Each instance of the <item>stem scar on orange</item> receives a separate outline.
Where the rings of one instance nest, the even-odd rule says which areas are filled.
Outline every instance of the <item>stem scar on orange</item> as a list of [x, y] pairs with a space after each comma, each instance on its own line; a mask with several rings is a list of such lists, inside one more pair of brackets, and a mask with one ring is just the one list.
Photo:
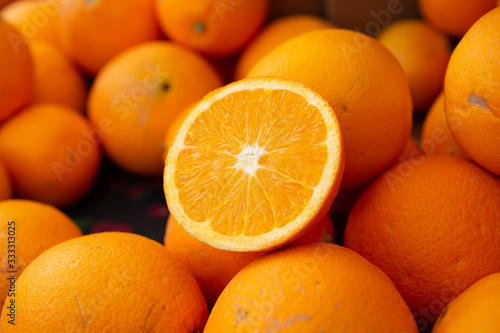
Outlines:
[[181, 0], [155, 0], [157, 19], [164, 33], [172, 40], [187, 46], [207, 55], [214, 56], [225, 56], [234, 54], [240, 50], [252, 39], [266, 19], [269, 5], [268, 0], [234, 1], [193, 0], [189, 1]]
[[299, 83], [279, 78], [250, 78], [230, 84], [207, 95], [189, 114], [179, 129], [174, 142], [168, 154], [164, 178], [164, 187], [169, 208], [173, 216], [183, 228], [195, 238], [215, 248], [233, 251], [258, 251], [271, 249], [290, 243], [311, 229], [315, 223], [326, 215], [338, 191], [344, 169], [344, 148], [338, 121], [331, 107], [320, 95]]

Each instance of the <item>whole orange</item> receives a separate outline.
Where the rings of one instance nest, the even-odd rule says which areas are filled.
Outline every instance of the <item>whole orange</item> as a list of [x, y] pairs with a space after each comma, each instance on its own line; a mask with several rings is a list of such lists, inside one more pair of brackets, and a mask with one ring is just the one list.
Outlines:
[[4, 301], [15, 280], [33, 260], [46, 250], [57, 244], [69, 239], [82, 236], [82, 232], [71, 219], [55, 207], [33, 201], [23, 200], [6, 200], [0, 202], [0, 305], [2, 309]]
[[268, 0], [234, 1], [193, 0], [189, 1], [179, 0], [155, 0], [157, 17], [164, 32], [170, 39], [179, 42], [203, 53], [214, 56], [226, 56], [235, 53], [243, 48], [257, 32], [266, 18], [269, 4]]
[[249, 73], [253, 66], [272, 50], [289, 39], [299, 35], [310, 31], [329, 28], [333, 28], [333, 24], [320, 17], [304, 14], [300, 15], [287, 16], [276, 20], [269, 23], [249, 45], [245, 49], [242, 53], [238, 61], [236, 68], [235, 79], [238, 80], [243, 78]]
[[450, 35], [457, 38], [461, 38], [476, 21], [482, 16], [495, 7], [495, 0], [477, 0], [473, 1], [465, 0], [419, 0], [418, 4], [423, 17], [433, 25]]
[[379, 42], [367, 36], [357, 32], [339, 29], [328, 29], [309, 32], [296, 37], [279, 46], [262, 59], [251, 71], [249, 76], [277, 76], [301, 82], [316, 91], [326, 99], [332, 107], [339, 121], [345, 142], [346, 164], [342, 184], [344, 188], [357, 186], [368, 181], [389, 167], [402, 151], [410, 134], [412, 123], [412, 107], [410, 91], [406, 77], [396, 58]]
[[0, 17], [15, 27], [28, 41], [39, 40], [58, 45], [59, 41], [57, 31], [57, 17], [60, 6], [57, 2], [51, 2], [44, 0], [18, 0], [7, 5], [0, 13]]
[[0, 201], [3, 200], [10, 199], [12, 196], [12, 187], [9, 174], [3, 163], [0, 159]]
[[483, 333], [493, 333], [498, 331], [500, 314], [500, 273], [496, 273], [483, 278], [475, 283], [461, 294], [446, 307], [438, 320], [432, 332], [435, 333], [464, 333], [468, 332]]
[[425, 118], [421, 134], [422, 149], [423, 149], [425, 153], [431, 155], [437, 153], [454, 155], [460, 157], [469, 158], [467, 154], [456, 141], [451, 132], [448, 126], [445, 115], [444, 98], [443, 93], [440, 93], [428, 112]]
[[33, 65], [30, 51], [25, 41], [15, 28], [0, 19], [0, 114], [0, 123], [13, 113], [29, 103], [32, 97], [33, 91]]
[[457, 142], [472, 159], [482, 166], [495, 174], [500, 175], [500, 138], [499, 134], [500, 122], [500, 56], [500, 8], [496, 8], [478, 20], [462, 39], [454, 51], [450, 60], [445, 79], [444, 93], [446, 118], [450, 129]]
[[87, 84], [82, 74], [78, 71], [70, 60], [60, 51], [55, 46], [42, 41], [33, 40], [30, 44], [34, 63], [35, 90], [33, 99], [33, 103], [55, 103], [64, 105], [80, 111], [84, 113], [87, 94]]
[[344, 237], [344, 244], [362, 255], [383, 270], [392, 280], [415, 315], [422, 329], [429, 328], [447, 303], [480, 278], [500, 270], [500, 180], [471, 161], [449, 155], [436, 154], [401, 163], [380, 176], [363, 194], [354, 207], [349, 217]]
[[99, 143], [102, 132], [108, 130], [108, 123], [101, 123], [101, 127], [95, 128], [77, 111], [60, 105], [52, 104], [35, 104], [24, 109], [9, 119], [0, 129], [0, 157], [3, 161], [10, 174], [15, 194], [20, 197], [48, 203], [59, 207], [66, 206], [74, 203], [83, 197], [91, 187], [97, 175], [101, 158]]
[[120, 332], [201, 332], [207, 319], [208, 312], [205, 300], [196, 281], [187, 268], [180, 262], [163, 246], [142, 236], [116, 232], [94, 234], [76, 238], [59, 244], [44, 252], [30, 264], [16, 282], [15, 302], [16, 306], [15, 325], [8, 324], [8, 310], [7, 306], [14, 297], [7, 297], [0, 322], [0, 328], [2, 332]]
[[400, 63], [408, 79], [411, 94], [415, 112], [426, 112], [439, 93], [442, 92], [445, 73], [449, 59], [451, 55], [451, 46], [447, 36], [440, 32], [421, 20], [414, 19], [408, 20], [401, 20], [394, 23], [385, 28], [377, 39], [388, 48], [393, 53]]
[[418, 331], [414, 320], [407, 306], [389, 278], [379, 269], [351, 250], [336, 245], [323, 243], [312, 243], [280, 249], [255, 260], [238, 273], [223, 291], [212, 310], [205, 329], [204, 333], [249, 332], [281, 332], [285, 333], [320, 332], [338, 333], [345, 332], [375, 332], [413, 333]]
[[[267, 252], [235, 252], [219, 250], [203, 243], [197, 240], [182, 229], [171, 215], [168, 220], [164, 241], [165, 246], [181, 261], [186, 264], [197, 280], [206, 298], [209, 305], [213, 305], [222, 291], [232, 278], [246, 265]], [[333, 224], [328, 214], [321, 222], [305, 235], [293, 243], [300, 244], [315, 242], [333, 242], [334, 238]]]
[[218, 74], [206, 60], [196, 53], [172, 42], [159, 41], [142, 44], [125, 52], [111, 61], [98, 75], [91, 89], [88, 104], [88, 110], [91, 121], [96, 125], [103, 121], [109, 121], [113, 126], [111, 130], [104, 134], [103, 141], [104, 149], [114, 162], [123, 168], [136, 174], [149, 175], [161, 174], [164, 166], [164, 160], [162, 156], [162, 145], [165, 134], [176, 116], [192, 103], [200, 99], [206, 94], [223, 84]]
[[135, 45], [160, 38], [160, 31], [156, 19], [154, 9], [154, 0], [122, 0], [118, 2], [111, 0], [97, 0], [93, 1], [81, 0], [68, 0], [61, 3], [59, 19], [60, 23], [59, 28], [61, 41], [74, 59], [90, 74], [94, 75], [111, 59], [123, 51]]

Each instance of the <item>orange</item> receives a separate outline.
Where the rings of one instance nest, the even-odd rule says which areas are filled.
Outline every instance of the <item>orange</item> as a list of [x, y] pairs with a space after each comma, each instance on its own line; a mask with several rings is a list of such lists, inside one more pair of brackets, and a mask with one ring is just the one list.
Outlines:
[[189, 114], [190, 111], [197, 105], [199, 101], [197, 101], [184, 109], [181, 113], [177, 115], [171, 123], [166, 132], [165, 138], [164, 138], [162, 146], [163, 152], [163, 160], [165, 161], [168, 155], [168, 151], [172, 145], [175, 139], [178, 130], [182, 124]]
[[33, 92], [33, 66], [30, 51], [25, 41], [17, 31], [11, 26], [0, 19], [0, 114], [0, 123], [13, 113], [21, 108], [30, 102]]
[[435, 154], [404, 162], [394, 167], [378, 178], [363, 194], [354, 207], [349, 217], [344, 237], [344, 244], [362, 255], [383, 270], [391, 279], [415, 315], [423, 332], [434, 321], [447, 303], [480, 278], [500, 270], [500, 180], [475, 164], [465, 159], [443, 154]]
[[291, 39], [275, 49], [254, 66], [249, 76], [277, 76], [301, 82], [321, 94], [333, 108], [340, 124], [345, 142], [346, 164], [342, 187], [346, 188], [358, 186], [373, 178], [391, 165], [402, 151], [410, 134], [412, 123], [412, 111], [411, 98], [406, 77], [397, 60], [381, 43], [367, 36], [357, 32], [339, 29], [329, 29], [309, 32]]
[[344, 164], [344, 146], [338, 122], [332, 109], [324, 99], [312, 90], [296, 82], [275, 78], [250, 78], [233, 83], [208, 94], [189, 114], [179, 129], [168, 154], [164, 177], [164, 187], [169, 210], [181, 226], [195, 238], [215, 248], [232, 251], [261, 251], [279, 247], [292, 242], [307, 232], [326, 215], [337, 193], [341, 181]]
[[160, 175], [164, 167], [164, 160], [162, 156], [162, 143], [166, 132], [177, 115], [185, 108], [212, 90], [219, 87], [223, 84], [218, 74], [208, 62], [199, 55], [190, 50], [170, 42], [159, 41], [142, 44], [125, 52], [111, 61], [98, 75], [91, 89], [88, 104], [89, 118], [96, 125], [106, 120], [112, 124], [112, 129], [104, 134], [103, 147], [112, 160], [127, 171], [143, 175]]
[[[347, 221], [347, 217], [358, 199], [367, 188], [371, 182], [366, 183], [357, 187], [345, 189], [341, 189], [338, 194], [330, 210], [330, 212], [334, 218], [335, 229], [343, 232]], [[402, 152], [394, 163], [396, 165], [405, 161], [411, 161], [418, 160], [420, 156], [425, 155], [411, 136], [407, 141], [407, 142]]]
[[257, 32], [266, 18], [268, 9], [268, 0], [235, 1], [225, 0], [216, 1], [210, 0], [194, 0], [190, 1], [180, 0], [155, 0], [157, 17], [164, 32], [169, 38], [188, 46], [205, 54], [215, 56], [227, 56], [235, 53], [244, 47]]
[[400, 63], [408, 79], [415, 112], [425, 112], [430, 106], [440, 92], [442, 91], [444, 78], [448, 62], [451, 55], [451, 46], [447, 37], [424, 22], [416, 19], [409, 20], [401, 20], [390, 25], [379, 34], [378, 40], [388, 48], [396, 57]]
[[87, 84], [84, 78], [78, 71], [70, 60], [53, 45], [40, 41], [33, 40], [30, 44], [34, 63], [35, 90], [33, 99], [33, 103], [55, 103], [65, 105], [84, 113], [87, 93]]
[[422, 147], [426, 154], [431, 155], [436, 153], [453, 155], [461, 157], [468, 158], [468, 156], [454, 138], [448, 126], [445, 115], [444, 100], [444, 96], [441, 92], [438, 97], [432, 105], [426, 116], [424, 121], [421, 135]]
[[333, 28], [333, 24], [319, 17], [308, 15], [296, 15], [289, 16], [273, 21], [267, 26], [262, 31], [245, 49], [238, 60], [235, 76], [237, 80], [244, 78], [256, 63], [271, 51], [278, 46], [291, 38], [307, 32], [320, 29]]
[[[165, 246], [181, 261], [186, 264], [197, 280], [206, 298], [209, 305], [213, 305], [222, 291], [229, 282], [242, 268], [255, 259], [267, 252], [236, 252], [224, 251], [213, 248], [197, 240], [191, 236], [181, 228], [171, 215], [168, 220], [164, 242]], [[333, 242], [334, 238], [333, 224], [331, 219], [328, 215], [308, 233], [294, 242], [297, 244], [301, 243], [320, 242]]]
[[0, 160], [0, 201], [4, 200], [9, 199], [12, 197], [12, 187], [9, 174], [8, 174], [7, 170], [4, 165]]
[[496, 8], [480, 19], [462, 39], [452, 54], [446, 75], [444, 93], [446, 118], [451, 131], [458, 143], [471, 158], [483, 167], [500, 176], [500, 136], [498, 135], [500, 126], [500, 62], [499, 58], [500, 50], [500, 8]]
[[322, 332], [336, 333], [347, 332], [373, 332], [414, 333], [418, 332], [416, 324], [407, 306], [389, 278], [379, 269], [351, 250], [336, 245], [323, 243], [313, 243], [277, 250], [252, 262], [237, 274], [223, 291], [212, 310], [205, 329], [204, 333], [255, 332], [281, 332], [285, 333]]
[[61, 1], [59, 35], [65, 47], [71, 55], [89, 74], [94, 75], [111, 59], [123, 51], [135, 45], [160, 38], [160, 31], [156, 19], [154, 9], [154, 0], [122, 0], [118, 2], [110, 0], [98, 0], [92, 1], [80, 0]]
[[57, 16], [61, 5], [56, 2], [41, 0], [18, 0], [5, 7], [0, 13], [0, 17], [15, 27], [28, 41], [39, 40], [58, 45], [59, 41], [57, 33]]
[[105, 123], [99, 128], [95, 128], [77, 111], [60, 105], [52, 104], [35, 104], [28, 107], [9, 119], [0, 129], [0, 157], [3, 161], [10, 174], [15, 194], [19, 197], [44, 202], [60, 207], [67, 206], [76, 202], [86, 194], [92, 185], [98, 172], [101, 158], [99, 143], [102, 132], [108, 130]]
[[461, 38], [479, 18], [495, 7], [495, 0], [477, 0], [473, 1], [467, 0], [420, 0], [418, 4], [423, 17], [436, 27], [456, 38]]
[[447, 306], [436, 323], [432, 333], [464, 333], [468, 332], [485, 333], [494, 333], [498, 331], [500, 314], [500, 273], [496, 273], [483, 278], [475, 283], [460, 295]]
[[[81, 236], [82, 232], [71, 219], [55, 207], [33, 201], [23, 200], [6, 200], [0, 202], [0, 305], [2, 309], [10, 288], [14, 289], [11, 285], [15, 280], [33, 260], [46, 250], [57, 244], [69, 239]], [[14, 259], [9, 255], [16, 255]]]
[[112, 232], [93, 234], [66, 241], [49, 249], [33, 261], [17, 280], [15, 301], [16, 307], [15, 326], [8, 323], [9, 319], [7, 305], [14, 298], [7, 298], [0, 322], [0, 328], [2, 332], [127, 332], [201, 332], [206, 321], [208, 313], [207, 306], [199, 287], [189, 270], [161, 245], [142, 236], [127, 233]]

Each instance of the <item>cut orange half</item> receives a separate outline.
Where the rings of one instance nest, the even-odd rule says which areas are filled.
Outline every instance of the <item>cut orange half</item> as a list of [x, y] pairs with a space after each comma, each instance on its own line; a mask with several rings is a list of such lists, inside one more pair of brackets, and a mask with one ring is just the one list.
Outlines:
[[326, 215], [338, 191], [344, 169], [344, 149], [339, 124], [331, 107], [320, 95], [299, 83], [278, 78], [249, 78], [230, 84], [207, 95], [189, 114], [180, 127], [168, 154], [164, 177], [164, 187], [170, 212], [182, 227], [195, 238], [215, 248], [232, 251], [257, 251], [273, 249], [288, 244], [308, 231]]

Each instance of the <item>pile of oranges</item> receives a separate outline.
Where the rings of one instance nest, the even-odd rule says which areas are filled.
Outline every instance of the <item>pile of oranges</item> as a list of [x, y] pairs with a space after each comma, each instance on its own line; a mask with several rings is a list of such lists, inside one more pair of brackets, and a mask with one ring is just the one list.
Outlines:
[[[0, 2], [0, 307], [0, 332], [388, 332], [481, 333], [500, 332], [500, 6], [495, 0], [419, 0], [418, 5], [411, 1], [344, 1], [210, 0], [4, 0]], [[62, 210], [76, 204], [93, 188], [104, 155], [120, 168], [139, 176], [162, 176], [169, 215], [163, 245], [139, 235], [120, 231], [85, 235]], [[346, 221], [338, 220], [337, 210], [348, 216]]]

